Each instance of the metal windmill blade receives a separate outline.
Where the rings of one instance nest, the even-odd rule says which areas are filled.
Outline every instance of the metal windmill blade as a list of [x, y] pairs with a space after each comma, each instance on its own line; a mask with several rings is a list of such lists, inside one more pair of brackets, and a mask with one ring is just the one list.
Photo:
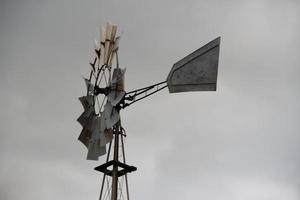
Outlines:
[[[119, 68], [118, 55], [120, 37], [117, 34], [117, 26], [107, 23], [105, 28], [101, 28], [101, 34], [100, 43], [95, 41], [95, 57], [90, 63], [90, 77], [85, 79], [87, 90], [87, 95], [78, 98], [83, 106], [84, 111], [77, 120], [81, 124], [83, 128], [78, 139], [88, 148], [87, 160], [98, 160], [99, 157], [106, 154], [106, 162], [95, 168], [95, 170], [102, 172], [103, 176], [99, 200], [108, 199], [114, 200], [121, 199], [126, 199], [121, 195], [126, 194], [127, 200], [129, 200], [129, 194], [127, 174], [137, 170], [137, 168], [126, 163], [125, 156], [124, 138], [127, 135], [121, 123], [121, 110], [158, 92], [168, 87], [170, 93], [174, 93], [196, 91], [216, 91], [220, 44], [220, 37], [217, 38], [190, 54], [174, 64], [166, 80], [146, 87], [126, 92], [124, 83], [125, 75], [125, 69]], [[122, 189], [121, 185], [125, 185], [126, 192]], [[122, 180], [126, 183], [122, 184]], [[103, 184], [106, 182], [111, 184]], [[109, 144], [108, 148], [105, 147]]]

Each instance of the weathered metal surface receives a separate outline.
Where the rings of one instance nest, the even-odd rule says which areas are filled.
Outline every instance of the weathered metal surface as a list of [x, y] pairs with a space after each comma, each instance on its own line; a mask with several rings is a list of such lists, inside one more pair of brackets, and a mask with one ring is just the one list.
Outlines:
[[216, 91], [217, 76], [219, 55], [220, 41], [220, 37], [219, 37], [185, 57], [181, 60], [174, 64], [168, 76], [167, 81], [168, 88], [170, 93], [184, 92], [193, 91]]

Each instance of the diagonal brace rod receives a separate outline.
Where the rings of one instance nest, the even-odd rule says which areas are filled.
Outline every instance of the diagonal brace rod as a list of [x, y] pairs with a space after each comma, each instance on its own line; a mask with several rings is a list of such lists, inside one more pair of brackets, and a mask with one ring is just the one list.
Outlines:
[[[124, 100], [124, 104], [120, 107], [123, 108], [124, 108], [130, 105], [147, 97], [167, 87], [167, 85], [161, 86], [167, 82], [165, 81], [159, 83], [151, 85], [150, 86], [135, 90], [129, 92], [125, 94]], [[156, 90], [153, 91], [147, 94], [147, 91], [154, 89], [156, 86]], [[129, 103], [125, 103], [125, 101], [129, 101]], [[138, 97], [142, 95], [145, 95], [141, 97]]]

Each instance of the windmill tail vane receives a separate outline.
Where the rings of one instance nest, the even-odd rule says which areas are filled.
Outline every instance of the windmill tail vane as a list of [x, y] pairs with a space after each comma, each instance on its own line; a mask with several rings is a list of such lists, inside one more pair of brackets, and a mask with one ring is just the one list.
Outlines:
[[125, 90], [125, 76], [126, 68], [119, 68], [118, 53], [120, 38], [117, 34], [117, 26], [107, 22], [106, 26], [101, 28], [101, 33], [100, 42], [96, 41], [94, 46], [95, 54], [90, 63], [90, 72], [88, 78], [83, 76], [87, 91], [85, 95], [78, 98], [83, 107], [83, 113], [79, 116], [77, 120], [83, 127], [78, 139], [87, 149], [87, 160], [97, 160], [102, 156], [106, 155], [106, 162], [94, 169], [101, 172], [103, 176], [99, 200], [109, 199], [114, 200], [121, 199], [125, 199], [129, 200], [128, 173], [138, 170], [137, 168], [126, 164], [124, 138], [127, 136], [125, 130], [121, 123], [120, 111], [125, 108], [151, 95], [168, 87], [170, 93], [197, 91], [216, 91], [216, 85], [219, 53], [220, 41], [219, 37], [190, 54], [174, 64], [166, 80], [146, 87], [127, 92]]

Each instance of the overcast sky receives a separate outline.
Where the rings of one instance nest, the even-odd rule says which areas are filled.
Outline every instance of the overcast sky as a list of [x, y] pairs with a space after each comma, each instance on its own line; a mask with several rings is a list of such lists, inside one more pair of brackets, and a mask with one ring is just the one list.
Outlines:
[[109, 21], [118, 25], [121, 36], [119, 55], [121, 67], [126, 67], [126, 89], [130, 90], [165, 80], [173, 63], [220, 35], [221, 43], [217, 92], [206, 92], [170, 94], [165, 90], [122, 111], [123, 125], [127, 131], [126, 148], [128, 164], [138, 166], [138, 171], [129, 175], [131, 200], [170, 199], [243, 200], [300, 200], [300, 194], [300, 78], [300, 41], [300, 2], [296, 0], [272, 1], [216, 1], [134, 0], [130, 1], [68, 0], [0, 0], [0, 132], [0, 200], [45, 200], [62, 199], [67, 200], [98, 199], [102, 175], [92, 169], [103, 163], [103, 159], [97, 162], [85, 160], [87, 150], [77, 139], [82, 127], [75, 120], [83, 112], [78, 97], [85, 94], [85, 87], [81, 75], [87, 76], [89, 68], [88, 62], [93, 55], [93, 43], [99, 36], [99, 27]]

